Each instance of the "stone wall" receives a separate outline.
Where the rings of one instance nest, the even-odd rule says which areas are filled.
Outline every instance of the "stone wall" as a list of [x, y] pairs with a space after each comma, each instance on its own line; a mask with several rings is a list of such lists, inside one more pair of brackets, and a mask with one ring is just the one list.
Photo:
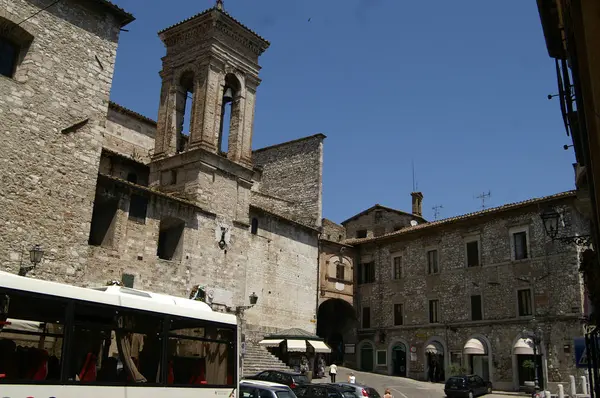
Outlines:
[[310, 225], [321, 226], [322, 204], [322, 179], [323, 157], [323, 141], [325, 136], [321, 134], [253, 151], [254, 164], [262, 168], [262, 178], [257, 189], [262, 193], [286, 200], [294, 203], [293, 207], [299, 215], [298, 221]]
[[105, 134], [102, 146], [124, 156], [135, 159], [143, 163], [148, 164], [154, 148], [154, 138], [156, 131], [156, 122], [146, 118], [137, 116], [131, 111], [111, 102], [108, 111]]
[[336, 242], [340, 242], [346, 239], [346, 231], [344, 227], [330, 220], [323, 218], [322, 223], [323, 230], [322, 234], [322, 238], [331, 241]]
[[348, 239], [357, 238], [357, 231], [366, 231], [366, 237], [375, 237], [388, 233], [410, 226], [410, 222], [415, 220], [422, 224], [421, 217], [377, 205], [372, 208], [344, 222], [343, 224], [346, 230], [346, 235]]
[[[356, 294], [356, 305], [362, 315], [365, 307], [370, 307], [370, 328], [358, 330], [360, 342], [354, 364], [360, 367], [360, 348], [369, 343], [377, 350], [387, 350], [388, 360], [385, 366], [376, 366], [376, 372], [392, 373], [390, 357], [394, 342], [399, 341], [416, 350], [414, 360], [407, 360], [410, 378], [426, 378], [425, 349], [429, 343], [436, 341], [444, 347], [446, 374], [449, 370], [451, 352], [461, 354], [465, 343], [471, 338], [478, 338], [486, 344], [490, 353], [491, 379], [498, 387], [512, 389], [518, 386], [514, 372], [512, 348], [522, 329], [531, 327], [532, 316], [519, 316], [517, 294], [518, 289], [530, 289], [532, 293], [533, 311], [544, 332], [545, 379], [550, 382], [568, 381], [568, 375], [574, 372], [573, 338], [582, 335], [583, 329], [579, 320], [583, 310], [583, 296], [578, 268], [578, 254], [573, 246], [551, 241], [546, 235], [540, 216], [538, 204], [534, 203], [508, 211], [478, 216], [466, 216], [453, 222], [437, 224], [399, 234], [395, 237], [358, 244], [357, 261], [375, 263], [375, 282], [359, 285]], [[566, 207], [565, 221], [580, 233], [586, 233], [579, 214], [572, 207], [574, 198], [571, 194], [550, 203]], [[511, 233], [526, 231], [528, 258], [519, 260], [514, 259], [514, 241]], [[478, 241], [480, 266], [466, 267], [466, 242]], [[429, 275], [426, 252], [430, 250], [438, 250], [439, 273]], [[471, 296], [481, 296], [483, 320], [471, 320]], [[439, 320], [430, 324], [429, 300], [439, 300]], [[393, 257], [401, 257], [402, 275], [400, 279], [393, 279]], [[402, 326], [394, 323], [394, 304], [403, 304]], [[457, 361], [467, 364], [465, 355]], [[382, 341], [381, 330], [386, 333]]]
[[40, 244], [45, 251], [44, 261], [33, 274], [38, 277], [63, 281], [69, 283], [78, 283], [88, 263], [88, 237], [109, 95], [114, 68], [120, 24], [116, 16], [96, 7], [90, 2], [62, 1], [39, 13], [49, 2], [38, 0], [13, 0], [2, 3], [0, 17], [18, 25], [33, 37], [13, 78], [0, 76], [0, 131], [4, 140], [0, 150], [1, 185], [0, 192], [0, 269], [17, 273], [21, 259], [27, 264], [27, 252], [32, 245]]

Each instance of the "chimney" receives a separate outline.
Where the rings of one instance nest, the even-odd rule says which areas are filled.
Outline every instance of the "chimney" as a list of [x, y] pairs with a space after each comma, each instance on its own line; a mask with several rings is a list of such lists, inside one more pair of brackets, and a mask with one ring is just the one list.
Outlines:
[[420, 192], [413, 192], [411, 193], [412, 201], [412, 214], [420, 216], [422, 216], [422, 206], [423, 194]]

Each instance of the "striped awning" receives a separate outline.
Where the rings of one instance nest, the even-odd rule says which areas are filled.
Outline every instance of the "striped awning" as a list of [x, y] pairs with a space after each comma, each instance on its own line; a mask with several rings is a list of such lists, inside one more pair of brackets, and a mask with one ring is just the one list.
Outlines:
[[282, 339], [265, 339], [261, 341], [260, 340], [259, 344], [266, 347], [274, 347], [279, 346], [279, 344], [284, 340]]
[[314, 349], [316, 353], [331, 353], [331, 349], [324, 342], [320, 341], [314, 341], [308, 340], [308, 342]]
[[307, 351], [306, 342], [305, 340], [298, 340], [288, 339], [287, 341], [286, 339], [287, 345], [287, 350], [290, 352], [305, 352]]

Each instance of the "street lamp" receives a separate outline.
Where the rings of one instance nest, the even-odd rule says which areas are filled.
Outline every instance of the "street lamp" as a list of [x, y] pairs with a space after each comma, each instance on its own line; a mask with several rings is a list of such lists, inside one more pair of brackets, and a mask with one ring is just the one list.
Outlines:
[[532, 394], [532, 398], [537, 398], [540, 389], [539, 382], [538, 359], [538, 352], [537, 347], [541, 345], [541, 341], [543, 336], [543, 332], [535, 320], [532, 321], [533, 327], [533, 332], [525, 329], [522, 332], [523, 337], [526, 339], [530, 339], [533, 343], [534, 367], [534, 377], [535, 375], [534, 384], [534, 393]]
[[257, 303], [258, 297], [254, 291], [249, 297], [249, 299], [250, 305], [244, 306], [236, 306], [235, 310], [236, 314], [242, 314], [245, 310], [253, 307]]
[[561, 223], [563, 228], [565, 227], [561, 214], [555, 208], [547, 208], [540, 215], [543, 222], [544, 229], [546, 233], [553, 241], [557, 240], [566, 244], [575, 244], [579, 246], [589, 246], [591, 242], [591, 235], [562, 236], [558, 236], [561, 228]]
[[43, 249], [37, 244], [31, 248], [29, 252], [30, 256], [30, 262], [33, 264], [30, 266], [25, 266], [21, 265], [19, 272], [19, 276], [25, 276], [28, 271], [36, 267], [41, 261], [43, 257], [44, 253]]

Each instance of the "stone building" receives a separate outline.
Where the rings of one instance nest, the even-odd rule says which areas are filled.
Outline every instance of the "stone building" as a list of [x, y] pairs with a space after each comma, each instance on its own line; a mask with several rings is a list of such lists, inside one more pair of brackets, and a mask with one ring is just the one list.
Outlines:
[[260, 83], [258, 59], [270, 43], [225, 12], [220, 4], [158, 33], [166, 48], [161, 75], [160, 106], [155, 121], [109, 101], [120, 29], [134, 17], [106, 0], [65, 0], [50, 6], [42, 0], [16, 0], [3, 3], [0, 10], [1, 69], [0, 82], [0, 131], [4, 140], [0, 150], [0, 269], [15, 273], [27, 265], [28, 248], [38, 243], [44, 251], [43, 261], [27, 276], [85, 286], [97, 286], [115, 278], [135, 288], [188, 297], [193, 286], [204, 285], [215, 308], [232, 312], [248, 303], [248, 296], [255, 292], [259, 303], [243, 312], [246, 339], [258, 340], [263, 334], [294, 327], [314, 333], [317, 303], [318, 239], [321, 226], [323, 134], [252, 151], [253, 122], [258, 87]]
[[[342, 241], [354, 253], [356, 288], [354, 292], [356, 335], [356, 346], [346, 351], [345, 363], [362, 370], [421, 379], [445, 380], [450, 374], [461, 371], [473, 372], [491, 380], [496, 388], [513, 390], [534, 379], [532, 370], [526, 366], [534, 361], [532, 341], [522, 330], [542, 330], [539, 363], [541, 371], [540, 380], [544, 386], [558, 382], [567, 382], [570, 374], [577, 375], [574, 364], [573, 338], [581, 335], [584, 297], [583, 283], [578, 269], [580, 249], [574, 245], [550, 241], [545, 232], [539, 210], [550, 207], [562, 210], [564, 223], [576, 233], [587, 233], [585, 222], [575, 208], [575, 193], [571, 191], [432, 222], [405, 215], [405, 220], [413, 224], [394, 231], [398, 219], [385, 213], [376, 217], [378, 211], [386, 211], [377, 206], [344, 222], [346, 231], [367, 230]], [[413, 194], [413, 199], [422, 200], [422, 194]], [[417, 205], [412, 213], [421, 214]], [[372, 233], [378, 227], [382, 233]]]

